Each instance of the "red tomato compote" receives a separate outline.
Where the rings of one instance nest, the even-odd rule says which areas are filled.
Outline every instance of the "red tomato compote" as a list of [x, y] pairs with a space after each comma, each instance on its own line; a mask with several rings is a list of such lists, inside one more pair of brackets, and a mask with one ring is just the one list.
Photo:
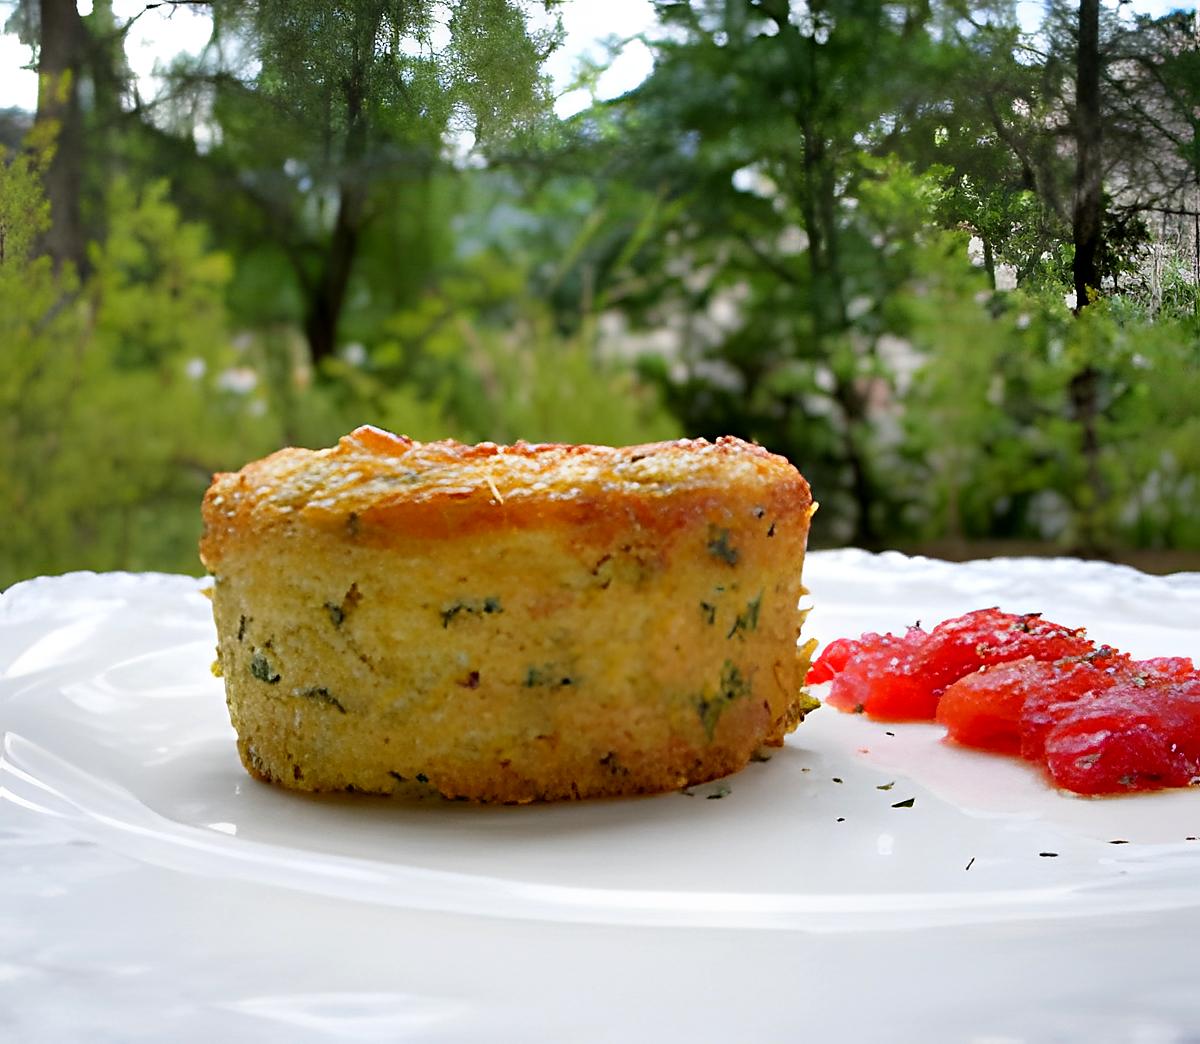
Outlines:
[[865, 634], [858, 640], [842, 640], [832, 643], [810, 670], [809, 682], [833, 680], [828, 702], [839, 709], [867, 714], [882, 720], [929, 720], [934, 717], [941, 694], [958, 679], [987, 665], [1032, 657], [1041, 661], [1088, 654], [1095, 648], [1082, 629], [1072, 629], [1043, 620], [1039, 614], [1009, 614], [994, 608], [976, 611], [942, 623], [927, 633], [919, 627], [910, 627], [904, 636]]
[[988, 608], [943, 622], [928, 633], [914, 626], [904, 636], [868, 634], [831, 643], [810, 671], [810, 682], [833, 681], [828, 702], [840, 709], [887, 720], [935, 720], [947, 728], [947, 739], [965, 746], [1019, 756], [1041, 765], [1056, 786], [1081, 794], [1096, 795], [1185, 786], [1200, 782], [1200, 673], [1189, 658], [1177, 657], [1137, 661], [1107, 645], [1097, 648], [1082, 631], [1043, 620], [1038, 614], [1015, 615]]

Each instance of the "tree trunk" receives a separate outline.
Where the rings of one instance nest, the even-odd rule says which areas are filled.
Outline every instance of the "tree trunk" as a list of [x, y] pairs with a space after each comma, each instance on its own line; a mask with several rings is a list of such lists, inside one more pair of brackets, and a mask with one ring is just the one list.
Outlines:
[[69, 262], [81, 273], [86, 267], [86, 244], [80, 206], [82, 187], [84, 148], [83, 124], [79, 100], [79, 79], [86, 47], [86, 31], [73, 0], [40, 0], [38, 124], [53, 123], [57, 126], [55, 153], [44, 177], [44, 188], [50, 205], [51, 225], [44, 239], [44, 246], [58, 267]]
[[325, 358], [332, 356], [338, 347], [337, 334], [358, 246], [361, 217], [355, 189], [343, 187], [333, 234], [321, 271], [310, 292], [305, 319], [305, 332], [312, 362], [316, 366]]
[[363, 163], [367, 150], [367, 78], [383, 16], [383, 4], [375, 3], [359, 12], [350, 71], [344, 85], [345, 95], [346, 141], [344, 167], [339, 186], [339, 204], [331, 241], [318, 276], [313, 282], [305, 318], [305, 332], [314, 366], [333, 354], [338, 347], [337, 335], [364, 224], [367, 204]]
[[[1075, 307], [1077, 316], [1089, 303], [1089, 294], [1098, 293], [1100, 286], [1099, 259], [1102, 235], [1102, 131], [1100, 99], [1099, 0], [1082, 0], [1079, 6], [1075, 128], [1077, 159], [1073, 216]], [[1099, 531], [1098, 516], [1107, 492], [1100, 464], [1099, 413], [1100, 373], [1089, 362], [1071, 380], [1069, 391], [1074, 417], [1080, 428], [1080, 444], [1091, 501], [1082, 506], [1080, 525], [1081, 550], [1087, 553], [1097, 553], [1104, 539]]]
[[1079, 8], [1075, 127], [1077, 157], [1073, 217], [1074, 262], [1073, 269], [1077, 313], [1089, 304], [1089, 291], [1098, 292], [1100, 285], [1099, 260], [1102, 230], [1101, 226], [1103, 206], [1102, 185], [1099, 30], [1099, 0], [1082, 0]]

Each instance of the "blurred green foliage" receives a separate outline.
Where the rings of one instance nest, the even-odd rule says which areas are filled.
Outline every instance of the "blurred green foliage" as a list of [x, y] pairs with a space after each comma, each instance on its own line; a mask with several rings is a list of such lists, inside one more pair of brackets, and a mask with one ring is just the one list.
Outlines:
[[[1199, 178], [1200, 51], [1185, 19], [1107, 20], [1109, 163], [1100, 287], [1078, 315], [1072, 308], [1072, 4], [1050, 3], [1036, 49], [1004, 1], [710, 0], [659, 3], [654, 70], [636, 90], [557, 121], [541, 64], [559, 37], [552, 11], [516, 0], [311, 3], [217, 0], [210, 47], [173, 65], [159, 99], [138, 98], [122, 51], [128, 26], [100, 1], [86, 19], [76, 66], [83, 136], [62, 138], [54, 121], [37, 121], [0, 160], [0, 496], [15, 521], [0, 531], [0, 583], [73, 568], [197, 570], [198, 502], [211, 476], [287, 444], [323, 446], [364, 422], [427, 439], [633, 443], [690, 435], [738, 434], [786, 454], [806, 473], [820, 502], [815, 544], [1020, 538], [1093, 553], [1133, 548], [1200, 549], [1200, 297], [1188, 233], [1166, 221]], [[81, 272], [44, 252], [55, 200], [44, 197], [53, 150], [71, 150], [84, 170], [86, 246]], [[37, 45], [35, 5], [22, 0], [12, 25]], [[1095, 423], [1079, 412], [1080, 374], [1094, 381]], [[594, 88], [601, 69], [590, 64], [579, 79]]]
[[[906, 414], [912, 450], [922, 456], [933, 482], [931, 512], [924, 522], [927, 534], [976, 538], [998, 536], [1081, 542], [1088, 531], [1100, 533], [1116, 547], [1200, 548], [1197, 478], [1200, 473], [1200, 375], [1200, 330], [1194, 316], [1147, 322], [1141, 311], [1121, 301], [1099, 302], [1076, 319], [1057, 295], [1033, 296], [1017, 292], [998, 303], [999, 315], [982, 317], [943, 298], [935, 321], [938, 350], [921, 369]], [[1101, 487], [1089, 481], [1077, 424], [1069, 408], [1069, 383], [1085, 364], [1101, 373]]]
[[[198, 571], [199, 501], [214, 471], [233, 469], [284, 444], [326, 446], [358, 424], [372, 423], [426, 439], [637, 442], [678, 436], [679, 427], [628, 368], [600, 361], [586, 327], [570, 337], [559, 334], [546, 307], [520, 295], [520, 275], [498, 261], [479, 260], [463, 278], [381, 324], [382, 341], [369, 359], [331, 358], [316, 377], [296, 328], [282, 325], [231, 338], [224, 304], [233, 266], [228, 256], [207, 248], [204, 228], [181, 220], [163, 182], [149, 182], [139, 191], [124, 179], [112, 183], [106, 205], [112, 231], [103, 243], [93, 245], [91, 275], [83, 282], [34, 251], [36, 237], [50, 219], [38, 177], [51, 145], [0, 158], [0, 339], [6, 351], [0, 393], [5, 429], [0, 445], [0, 495], [20, 524], [7, 526], [0, 541], [0, 586], [37, 573], [83, 568]], [[502, 326], [479, 321], [462, 303], [480, 292], [504, 298], [509, 320]]]
[[6, 247], [0, 267], [0, 334], [8, 362], [0, 376], [5, 432], [0, 473], [4, 499], [21, 523], [7, 527], [0, 548], [0, 583], [37, 571], [59, 571], [83, 565], [93, 568], [189, 567], [185, 549], [196, 536], [195, 505], [215, 467], [270, 444], [237, 423], [240, 405], [220, 389], [214, 377], [229, 354], [222, 299], [231, 269], [227, 257], [207, 251], [203, 229], [181, 221], [162, 184], [148, 184], [139, 191], [120, 179], [111, 185], [107, 202], [114, 232], [91, 250], [92, 273], [82, 285], [69, 270], [55, 273], [49, 257], [35, 255], [31, 243], [49, 218], [36, 175], [49, 150], [26, 151], [0, 167], [0, 196]]

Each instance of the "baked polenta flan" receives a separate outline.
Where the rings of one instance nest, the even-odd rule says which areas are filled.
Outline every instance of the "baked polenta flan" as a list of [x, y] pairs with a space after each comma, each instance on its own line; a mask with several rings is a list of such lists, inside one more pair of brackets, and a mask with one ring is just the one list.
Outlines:
[[242, 762], [253, 776], [299, 790], [397, 793], [423, 789], [477, 801], [519, 802], [650, 793], [706, 781], [741, 769], [761, 745], [779, 745], [811, 705], [802, 689], [811, 646], [799, 647], [801, 572], [813, 502], [806, 481], [786, 459], [732, 437], [624, 447], [423, 443], [364, 426], [325, 450], [285, 449], [214, 480], [204, 499], [201, 557], [212, 576], [219, 663]]

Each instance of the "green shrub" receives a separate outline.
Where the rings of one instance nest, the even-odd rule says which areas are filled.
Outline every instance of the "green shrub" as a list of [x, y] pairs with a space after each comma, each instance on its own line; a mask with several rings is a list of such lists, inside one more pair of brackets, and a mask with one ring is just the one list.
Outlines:
[[6, 436], [0, 440], [0, 493], [18, 520], [0, 536], [0, 585], [32, 574], [80, 568], [156, 568], [196, 570], [197, 503], [213, 472], [267, 445], [266, 434], [235, 395], [220, 388], [220, 371], [232, 361], [224, 326], [223, 296], [230, 271], [227, 259], [206, 249], [201, 229], [181, 222], [162, 185], [151, 185], [139, 193], [121, 180], [109, 187], [112, 234], [90, 252], [94, 272], [83, 286], [68, 268], [55, 273], [49, 258], [35, 254], [34, 245], [49, 216], [37, 181], [44, 151], [25, 151], [0, 166], [0, 224], [6, 229], [4, 258], [0, 266], [0, 400]]

